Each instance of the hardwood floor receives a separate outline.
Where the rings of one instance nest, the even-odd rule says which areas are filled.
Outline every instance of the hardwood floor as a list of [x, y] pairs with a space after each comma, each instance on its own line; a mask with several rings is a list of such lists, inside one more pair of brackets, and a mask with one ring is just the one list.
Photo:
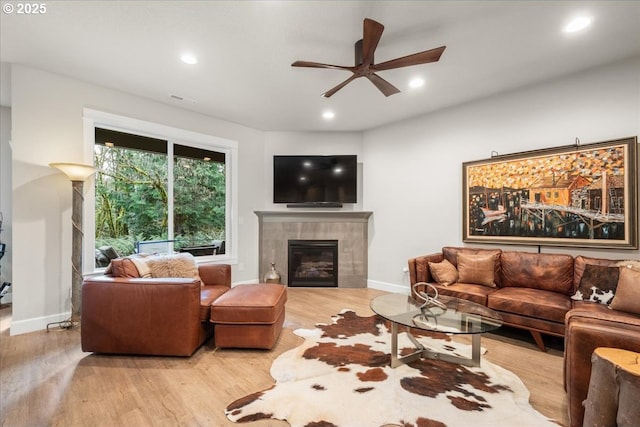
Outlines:
[[[208, 342], [190, 358], [94, 355], [80, 351], [79, 329], [42, 331], [10, 337], [8, 332], [10, 308], [0, 309], [0, 409], [1, 425], [14, 427], [61, 426], [234, 426], [224, 415], [226, 405], [238, 398], [274, 384], [269, 372], [272, 361], [280, 354], [300, 344], [303, 340], [292, 333], [295, 328], [312, 328], [316, 322], [330, 322], [330, 316], [345, 308], [354, 309], [359, 315], [370, 315], [369, 300], [385, 292], [369, 289], [317, 289], [289, 288], [285, 328], [273, 351], [255, 350], [217, 350]], [[540, 412], [564, 425], [568, 425], [565, 394], [562, 377], [562, 349], [551, 349], [546, 353], [539, 352], [529, 335], [516, 333], [517, 339], [502, 333], [483, 335], [482, 344], [488, 351], [483, 357], [517, 374], [531, 392], [530, 403]], [[288, 426], [284, 421], [258, 421], [250, 426]]]

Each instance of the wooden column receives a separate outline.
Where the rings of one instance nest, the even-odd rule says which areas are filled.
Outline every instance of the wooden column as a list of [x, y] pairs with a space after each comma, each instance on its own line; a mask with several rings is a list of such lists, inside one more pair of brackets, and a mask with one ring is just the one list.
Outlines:
[[592, 356], [592, 369], [587, 398], [584, 403], [585, 411], [583, 427], [626, 427], [637, 426], [640, 419], [640, 353], [618, 349], [601, 347], [596, 349]]

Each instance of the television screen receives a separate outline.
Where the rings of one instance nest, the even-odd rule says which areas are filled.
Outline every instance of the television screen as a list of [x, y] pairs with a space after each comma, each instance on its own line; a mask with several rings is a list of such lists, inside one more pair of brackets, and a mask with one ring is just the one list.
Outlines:
[[274, 203], [288, 203], [292, 204], [301, 203], [313, 204], [332, 203], [357, 203], [357, 155], [333, 155], [329, 156], [311, 155], [300, 156], [294, 155], [275, 155], [274, 160]]

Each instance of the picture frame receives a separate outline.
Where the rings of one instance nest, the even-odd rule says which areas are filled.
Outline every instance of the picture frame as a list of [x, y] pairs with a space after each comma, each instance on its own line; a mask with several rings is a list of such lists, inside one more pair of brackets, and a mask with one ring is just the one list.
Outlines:
[[582, 145], [578, 142], [574, 145], [495, 156], [491, 158], [463, 163], [463, 242], [626, 249], [638, 249], [638, 137], [627, 138]]

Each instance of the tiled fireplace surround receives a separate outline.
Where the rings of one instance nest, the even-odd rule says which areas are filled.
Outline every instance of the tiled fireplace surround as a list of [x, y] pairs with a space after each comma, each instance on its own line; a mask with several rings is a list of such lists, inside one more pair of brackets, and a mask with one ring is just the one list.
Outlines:
[[259, 274], [262, 279], [274, 261], [283, 284], [288, 284], [288, 240], [338, 240], [338, 288], [363, 288], [367, 286], [368, 232], [368, 225], [371, 212], [361, 211], [254, 211], [259, 219]]

